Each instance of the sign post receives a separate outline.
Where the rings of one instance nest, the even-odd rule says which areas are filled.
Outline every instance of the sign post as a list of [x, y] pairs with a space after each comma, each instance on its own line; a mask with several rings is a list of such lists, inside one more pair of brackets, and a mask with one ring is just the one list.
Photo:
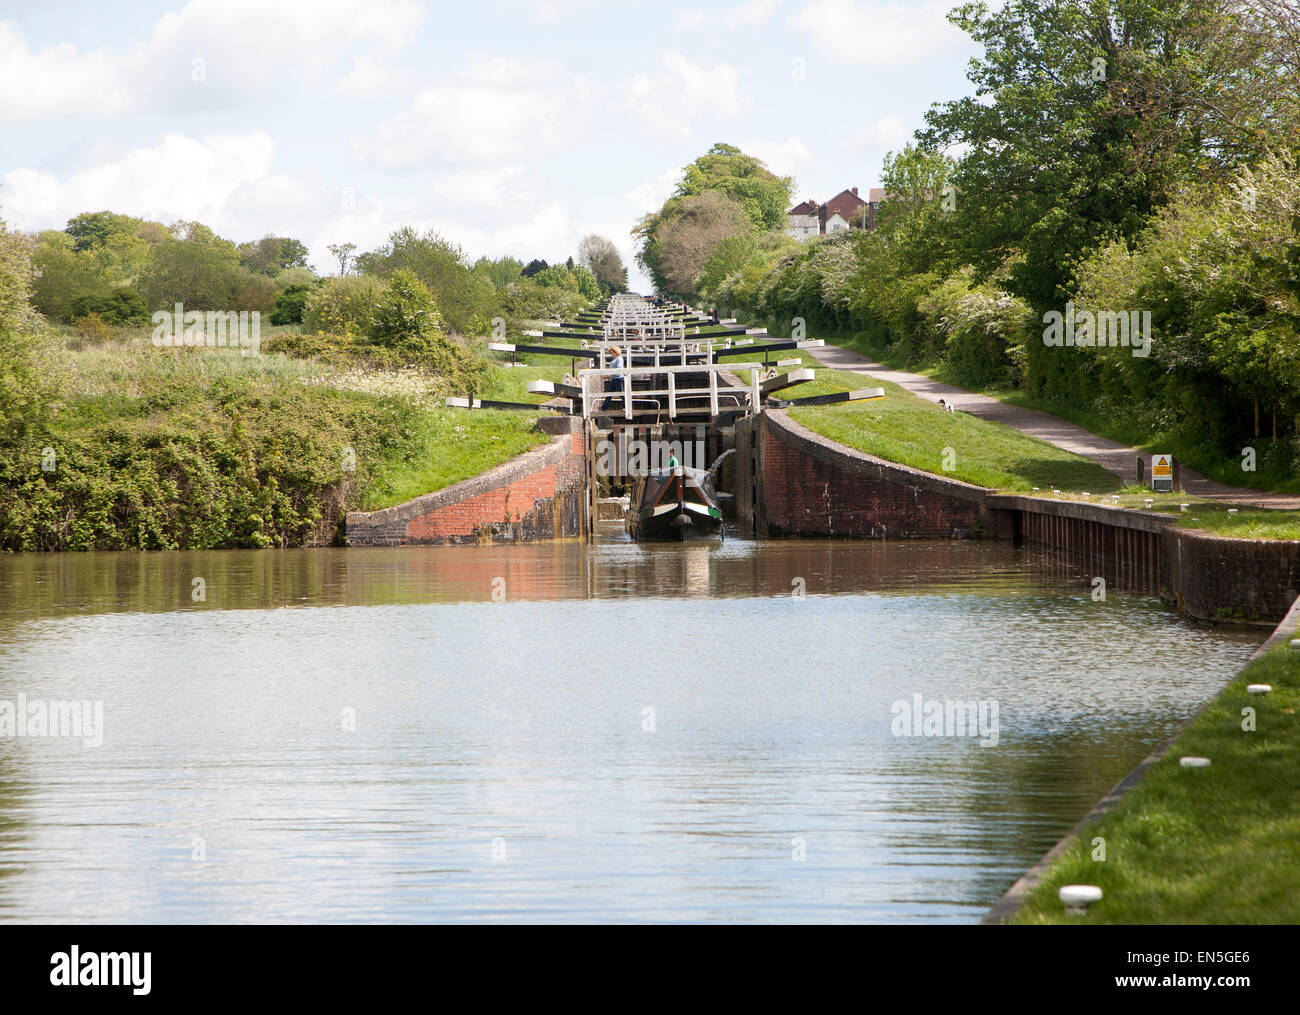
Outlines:
[[1172, 493], [1174, 489], [1174, 460], [1171, 454], [1158, 454], [1152, 456], [1151, 467], [1151, 488], [1158, 493]]

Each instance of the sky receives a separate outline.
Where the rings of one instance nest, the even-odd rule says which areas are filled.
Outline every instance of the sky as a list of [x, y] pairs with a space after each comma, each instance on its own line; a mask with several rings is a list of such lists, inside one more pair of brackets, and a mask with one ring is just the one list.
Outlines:
[[684, 166], [718, 142], [732, 143], [796, 180], [794, 202], [878, 185], [883, 155], [905, 144], [931, 104], [971, 93], [965, 66], [978, 49], [944, 18], [956, 1], [786, 0], [675, 4], [645, 0], [193, 0], [143, 0], [105, 4], [99, 0], [0, 0], [0, 215], [13, 230], [61, 229], [74, 214], [105, 209], [161, 221], [200, 220], [236, 243], [270, 234], [294, 236], [307, 244], [318, 272], [338, 272], [327, 245], [352, 242], [371, 250], [402, 225], [436, 229], [470, 255], [564, 261], [590, 231], [609, 236], [623, 252], [635, 291], [651, 289], [635, 262], [631, 227], [670, 194]]

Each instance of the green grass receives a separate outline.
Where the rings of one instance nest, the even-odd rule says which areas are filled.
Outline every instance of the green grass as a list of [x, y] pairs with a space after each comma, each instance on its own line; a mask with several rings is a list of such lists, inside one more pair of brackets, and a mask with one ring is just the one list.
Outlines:
[[[237, 349], [154, 348], [145, 329], [121, 329], [107, 341], [88, 344], [69, 330], [33, 344], [39, 373], [49, 379], [53, 397], [40, 428], [1, 465], [11, 481], [0, 489], [0, 544], [13, 549], [208, 548], [222, 546], [292, 545], [330, 539], [346, 510], [385, 508], [477, 475], [547, 441], [534, 413], [448, 409], [443, 402], [451, 390], [447, 379], [417, 368], [383, 369], [360, 362], [333, 363], [281, 353], [241, 356]], [[562, 376], [568, 362], [554, 361], [542, 368], [489, 369], [487, 396], [540, 402], [522, 391], [535, 376]], [[57, 467], [47, 472], [40, 467], [46, 444], [56, 450]]]
[[[892, 350], [876, 347], [860, 335], [836, 340], [837, 344], [874, 359], [892, 368], [908, 371], [996, 398], [1006, 404], [1039, 411], [1064, 419], [1100, 436], [1131, 446], [1147, 454], [1172, 453], [1187, 467], [1218, 482], [1235, 487], [1300, 494], [1300, 477], [1290, 472], [1268, 472], [1263, 466], [1252, 472], [1243, 471], [1240, 452], [1225, 456], [1220, 449], [1204, 447], [1193, 428], [1187, 432], [1155, 432], [1149, 407], [1146, 414], [1132, 412], [1129, 405], [1119, 412], [1109, 412], [1098, 406], [1040, 398], [1022, 389], [1002, 387], [972, 387], [953, 371], [946, 361], [920, 365], [908, 362]], [[1261, 459], [1271, 441], [1262, 436], [1252, 442]]]
[[[1174, 746], [1114, 808], [1089, 825], [1029, 895], [1013, 923], [1220, 924], [1300, 924], [1300, 846], [1300, 721], [1300, 653], [1283, 645], [1248, 665], [1179, 737]], [[1076, 883], [1099, 885], [1105, 896], [1082, 916], [1067, 916], [1057, 894], [1060, 886]], [[1179, 758], [1188, 754], [1211, 758], [1210, 768], [1181, 768]], [[1274, 690], [1267, 696], [1249, 695], [1244, 689], [1249, 682], [1271, 684]], [[1255, 732], [1242, 730], [1244, 708], [1255, 708]], [[1105, 838], [1105, 861], [1092, 860], [1094, 838]]]
[[[1103, 492], [1119, 489], [1119, 480], [1115, 476], [1089, 460], [999, 424], [962, 413], [951, 413], [892, 384], [860, 374], [823, 368], [810, 356], [799, 356], [802, 364], [816, 368], [817, 378], [775, 396], [791, 398], [872, 387], [884, 387], [885, 399], [856, 403], [790, 409], [792, 418], [807, 428], [847, 446], [887, 460], [978, 485], [1011, 492], [1031, 492], [1033, 487]], [[944, 469], [946, 449], [951, 449], [950, 469]]]
[[[1300, 539], [1300, 511], [1289, 511], [1243, 507], [1230, 514], [1232, 504], [1185, 494], [1159, 494], [1134, 486], [1125, 486], [1117, 492], [1117, 501], [1110, 495], [1090, 498], [1095, 503], [1173, 515], [1180, 527], [1204, 530], [1219, 535], [1236, 538], [1293, 540]], [[1084, 499], [1076, 493], [1063, 491], [1059, 498], [1080, 501]], [[1153, 501], [1150, 507], [1145, 506], [1146, 499]], [[1186, 512], [1181, 509], [1182, 503], [1188, 505]]]
[[425, 414], [399, 450], [375, 465], [372, 480], [362, 498], [361, 510], [375, 510], [396, 505], [472, 477], [542, 444], [550, 438], [536, 428], [536, 416], [522, 411], [470, 410], [446, 409]]

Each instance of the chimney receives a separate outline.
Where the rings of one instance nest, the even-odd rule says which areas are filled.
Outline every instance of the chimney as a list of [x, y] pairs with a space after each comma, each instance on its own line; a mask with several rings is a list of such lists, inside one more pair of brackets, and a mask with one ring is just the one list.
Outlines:
[[858, 194], [858, 189], [855, 185], [851, 190], [852, 194], [855, 196], [859, 195]]

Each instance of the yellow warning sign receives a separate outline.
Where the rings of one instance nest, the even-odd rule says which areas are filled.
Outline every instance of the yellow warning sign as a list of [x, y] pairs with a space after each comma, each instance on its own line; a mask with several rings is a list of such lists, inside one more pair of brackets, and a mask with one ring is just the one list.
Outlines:
[[1151, 472], [1151, 487], [1156, 492], [1173, 492], [1173, 470], [1172, 455], [1152, 455]]

